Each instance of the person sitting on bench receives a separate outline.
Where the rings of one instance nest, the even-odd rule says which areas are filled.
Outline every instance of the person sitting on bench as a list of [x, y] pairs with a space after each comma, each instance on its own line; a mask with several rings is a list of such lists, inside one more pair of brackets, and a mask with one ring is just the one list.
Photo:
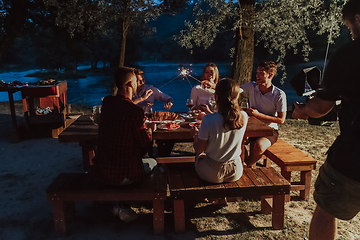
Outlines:
[[277, 72], [277, 65], [271, 61], [265, 61], [259, 63], [256, 73], [256, 81], [243, 84], [241, 87], [244, 91], [244, 95], [249, 99], [249, 107], [244, 109], [249, 116], [253, 116], [267, 124], [271, 127], [275, 129], [273, 136], [251, 138], [247, 139], [250, 144], [250, 154], [245, 160], [247, 167], [250, 167], [258, 161], [266, 150], [277, 141], [279, 135], [278, 132], [278, 124], [283, 124], [286, 118], [287, 106], [286, 96], [285, 92], [272, 84], [272, 81]]
[[195, 125], [192, 129], [192, 133], [194, 137], [194, 142], [193, 144], [196, 154], [195, 168], [200, 178], [208, 182], [215, 183], [230, 182], [237, 181], [242, 176], [243, 170], [243, 165], [240, 158], [241, 152], [241, 146], [248, 121], [248, 117], [246, 113], [242, 111], [238, 103], [239, 96], [241, 91], [240, 87], [234, 80], [226, 78], [219, 81], [215, 89], [215, 96], [218, 112], [210, 114], [204, 116], [199, 130]]
[[[118, 90], [117, 95], [113, 96], [106, 96], [103, 100], [98, 132], [98, 146], [96, 154], [93, 160], [94, 164], [91, 169], [91, 174], [96, 180], [105, 185], [112, 186], [119, 186], [132, 184], [142, 180], [145, 175], [153, 170], [157, 163], [155, 159], [149, 158], [141, 158], [146, 152], [148, 146], [152, 139], [152, 131], [155, 129], [154, 124], [145, 125], [145, 118], [143, 109], [133, 103], [131, 99], [137, 88], [137, 79], [133, 68], [119, 67], [114, 75], [114, 80]], [[127, 221], [120, 216], [124, 209], [116, 207], [112, 210], [114, 214], [119, 214], [120, 219]], [[131, 209], [127, 207], [127, 213], [132, 213]], [[136, 218], [133, 213], [131, 218]]]

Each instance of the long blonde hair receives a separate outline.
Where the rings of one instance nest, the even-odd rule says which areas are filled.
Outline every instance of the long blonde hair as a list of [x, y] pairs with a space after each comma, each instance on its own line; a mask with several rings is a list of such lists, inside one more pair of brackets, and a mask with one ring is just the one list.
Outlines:
[[207, 80], [205, 79], [204, 78], [205, 72], [207, 67], [213, 67], [215, 72], [215, 76], [214, 83], [217, 84], [219, 80], [219, 71], [217, 65], [214, 63], [208, 63], [208, 65], [207, 63], [203, 69], [202, 73], [201, 80]]
[[215, 93], [217, 97], [217, 104], [219, 108], [219, 112], [224, 118], [224, 128], [229, 128], [230, 130], [239, 129], [243, 127], [244, 123], [244, 116], [240, 113], [241, 109], [239, 105], [240, 87], [238, 83], [233, 80], [228, 78], [225, 78], [220, 80], [217, 84], [215, 89]]

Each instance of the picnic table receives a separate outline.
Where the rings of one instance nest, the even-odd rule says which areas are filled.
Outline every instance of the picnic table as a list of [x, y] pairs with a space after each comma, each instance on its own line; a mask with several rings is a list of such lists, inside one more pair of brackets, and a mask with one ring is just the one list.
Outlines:
[[[96, 141], [98, 133], [98, 125], [94, 124], [90, 115], [82, 115], [61, 133], [59, 134], [58, 139], [60, 143], [78, 142], [82, 148], [83, 168], [88, 171], [89, 164], [94, 155], [94, 150], [96, 145]], [[191, 128], [188, 122], [180, 122], [180, 128], [173, 130], [167, 130], [157, 129], [153, 134], [153, 139], [157, 144], [163, 141], [172, 140], [176, 142], [192, 142], [193, 138], [191, 134]], [[271, 136], [273, 133], [273, 129], [261, 121], [254, 117], [250, 117], [248, 123], [245, 133], [245, 137], [254, 137]], [[162, 156], [166, 155], [166, 148], [158, 148], [158, 155]]]

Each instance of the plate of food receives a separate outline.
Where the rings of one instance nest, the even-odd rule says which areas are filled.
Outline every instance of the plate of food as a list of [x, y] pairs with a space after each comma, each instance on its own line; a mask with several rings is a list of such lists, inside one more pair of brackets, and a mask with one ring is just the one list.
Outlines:
[[199, 128], [201, 124], [201, 122], [203, 121], [199, 120], [195, 122], [190, 122], [189, 125], [191, 127], [195, 126]]
[[172, 112], [163, 112], [159, 111], [161, 112], [154, 112], [152, 117], [147, 120], [147, 122], [160, 123], [175, 123], [184, 122], [185, 120], [179, 114]]
[[176, 123], [168, 123], [164, 124], [161, 124], [157, 125], [157, 128], [164, 130], [175, 130], [181, 127], [180, 126], [180, 125]]
[[193, 122], [189, 123], [190, 128], [191, 127], [196, 126], [198, 129], [200, 127], [201, 123], [201, 121], [196, 121], [198, 122]]

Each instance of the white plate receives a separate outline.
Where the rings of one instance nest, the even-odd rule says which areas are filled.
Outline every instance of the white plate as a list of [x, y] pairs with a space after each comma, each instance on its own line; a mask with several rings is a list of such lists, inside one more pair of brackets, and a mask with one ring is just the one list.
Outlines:
[[151, 121], [147, 119], [145, 122], [148, 123], [155, 123], [159, 124], [174, 123], [178, 123], [183, 122], [186, 120], [182, 118], [179, 119], [173, 120], [156, 121]]
[[169, 129], [166, 125], [167, 124], [161, 124], [157, 125], [157, 129], [158, 128], [162, 130], [175, 130], [179, 128], [180, 128], [180, 124], [177, 128], [173, 128]]

